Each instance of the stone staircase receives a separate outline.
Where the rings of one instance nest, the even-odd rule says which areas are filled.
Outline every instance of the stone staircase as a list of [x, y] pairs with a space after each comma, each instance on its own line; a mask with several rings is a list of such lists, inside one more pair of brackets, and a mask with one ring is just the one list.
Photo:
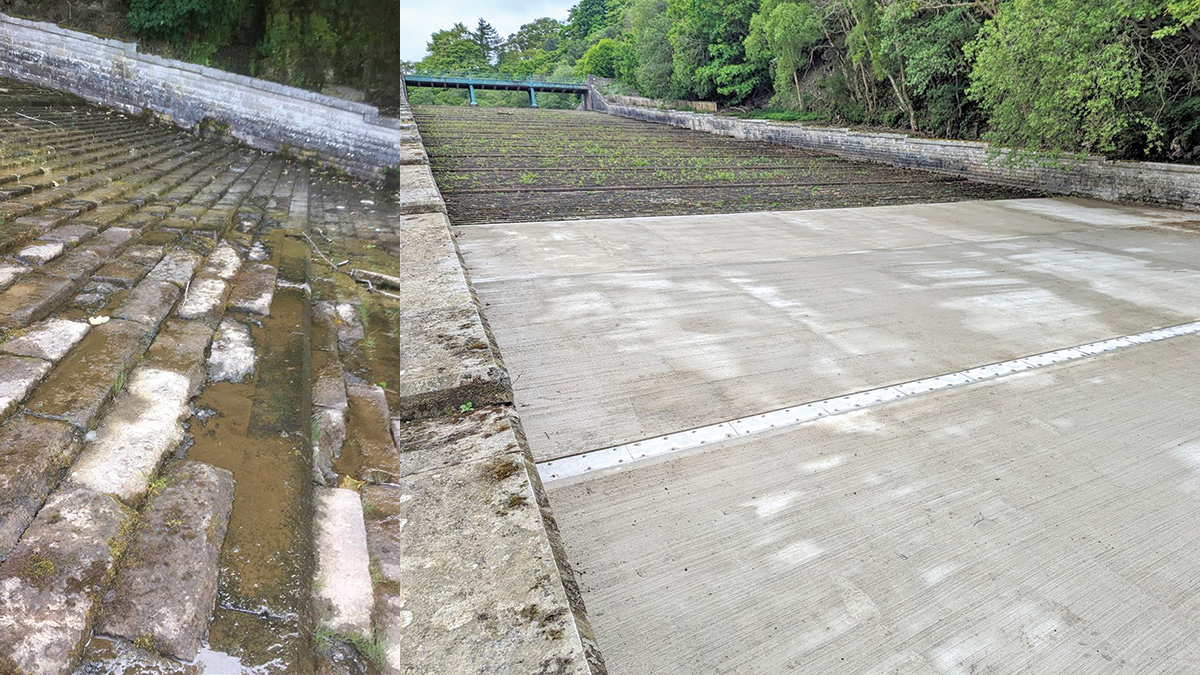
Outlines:
[[510, 402], [507, 375], [463, 273], [436, 188], [389, 194], [288, 160], [93, 107], [54, 92], [0, 80], [0, 404], [0, 673], [335, 673], [462, 672], [501, 662], [518, 672], [602, 672], [602, 667]]

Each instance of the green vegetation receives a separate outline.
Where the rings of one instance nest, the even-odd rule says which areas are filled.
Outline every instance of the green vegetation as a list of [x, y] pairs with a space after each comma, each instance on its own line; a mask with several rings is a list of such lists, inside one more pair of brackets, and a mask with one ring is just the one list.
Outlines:
[[319, 624], [314, 631], [313, 636], [315, 648], [322, 653], [329, 654], [333, 652], [337, 643], [341, 642], [352, 647], [364, 658], [370, 661], [377, 666], [383, 665], [386, 661], [386, 649], [382, 635], [377, 634], [369, 636], [361, 635], [357, 633], [341, 633]]
[[[598, 75], [651, 97], [712, 99], [745, 115], [774, 119], [889, 126], [946, 137], [985, 139], [1018, 148], [1070, 152], [1091, 151], [1113, 157], [1200, 160], [1200, 0], [1078, 0], [966, 0], [950, 3], [930, 0], [580, 0], [565, 22], [538, 18], [501, 42], [484, 20], [473, 30], [461, 24], [431, 36], [428, 58], [407, 67], [421, 69], [480, 70], [558, 78]], [[466, 103], [466, 92], [412, 89], [412, 103]], [[479, 95], [481, 105], [527, 105], [525, 93], [489, 92]], [[538, 96], [543, 108], [574, 105], [572, 97]]]
[[[399, 4], [394, 0], [361, 0], [354, 2], [334, 2], [330, 0], [128, 0], [125, 16], [104, 17], [99, 23], [121, 38], [137, 38], [144, 50], [316, 90], [331, 84], [361, 89], [371, 101], [387, 106], [398, 101], [400, 60], [398, 50]], [[36, 3], [25, 11], [57, 21], [59, 0], [51, 0], [41, 7]]]

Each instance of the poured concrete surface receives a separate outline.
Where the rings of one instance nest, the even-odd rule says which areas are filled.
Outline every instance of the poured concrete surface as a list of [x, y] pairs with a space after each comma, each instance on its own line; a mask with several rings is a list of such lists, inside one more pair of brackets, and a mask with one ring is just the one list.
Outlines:
[[1193, 412], [1200, 388], [1193, 365], [1200, 359], [1200, 336], [1187, 336], [820, 420], [800, 427], [724, 442], [699, 453], [546, 486], [602, 650], [613, 675], [665, 673], [1026, 673], [1192, 672], [1200, 661], [1200, 592], [1193, 581], [1200, 566], [1200, 427]]
[[1170, 225], [1196, 219], [1190, 214], [1069, 199], [1033, 199], [814, 211], [470, 226], [457, 228], [458, 241], [513, 381], [517, 407], [536, 458], [542, 461], [820, 399], [1193, 320], [1200, 316], [1200, 238], [1194, 230]]

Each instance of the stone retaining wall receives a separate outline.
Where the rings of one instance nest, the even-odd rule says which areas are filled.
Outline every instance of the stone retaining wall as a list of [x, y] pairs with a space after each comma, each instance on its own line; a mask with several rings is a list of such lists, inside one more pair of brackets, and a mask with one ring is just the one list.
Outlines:
[[192, 129], [206, 119], [252, 147], [317, 159], [364, 178], [381, 178], [385, 168], [422, 163], [424, 154], [412, 123], [380, 116], [377, 108], [245, 76], [138, 52], [136, 44], [101, 38], [55, 26], [0, 14], [0, 78], [7, 78], [74, 94], [94, 103], [137, 114], [147, 111], [183, 128]]
[[708, 112], [713, 113], [717, 112], [717, 103], [708, 101], [668, 100], [663, 100], [640, 97], [616, 95], [610, 95], [605, 96], [608, 103], [617, 105], [659, 108], [688, 109], [700, 112]]
[[693, 130], [738, 138], [772, 142], [829, 153], [850, 159], [878, 162], [904, 168], [924, 170], [1039, 191], [1108, 200], [1142, 203], [1200, 211], [1200, 166], [1128, 161], [1112, 161], [1097, 156], [1053, 158], [1042, 154], [1017, 162], [1008, 160], [1007, 151], [991, 152], [988, 143], [916, 138], [904, 134], [868, 133], [762, 120], [749, 120], [705, 114], [619, 105], [594, 95], [594, 109], [618, 116], [672, 125]]

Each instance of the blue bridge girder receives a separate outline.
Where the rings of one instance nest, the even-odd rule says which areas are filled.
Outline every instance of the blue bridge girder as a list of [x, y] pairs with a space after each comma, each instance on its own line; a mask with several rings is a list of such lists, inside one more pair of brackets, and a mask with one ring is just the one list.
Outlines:
[[470, 92], [471, 104], [475, 106], [475, 97], [474, 93], [475, 89], [518, 91], [528, 91], [530, 96], [531, 107], [537, 107], [536, 92], [545, 92], [583, 95], [586, 101], [589, 94], [589, 88], [586, 82], [575, 82], [553, 81], [538, 77], [510, 78], [503, 75], [487, 73], [457, 73], [405, 72], [404, 76], [405, 86], [421, 86], [445, 88], [468, 89]]

